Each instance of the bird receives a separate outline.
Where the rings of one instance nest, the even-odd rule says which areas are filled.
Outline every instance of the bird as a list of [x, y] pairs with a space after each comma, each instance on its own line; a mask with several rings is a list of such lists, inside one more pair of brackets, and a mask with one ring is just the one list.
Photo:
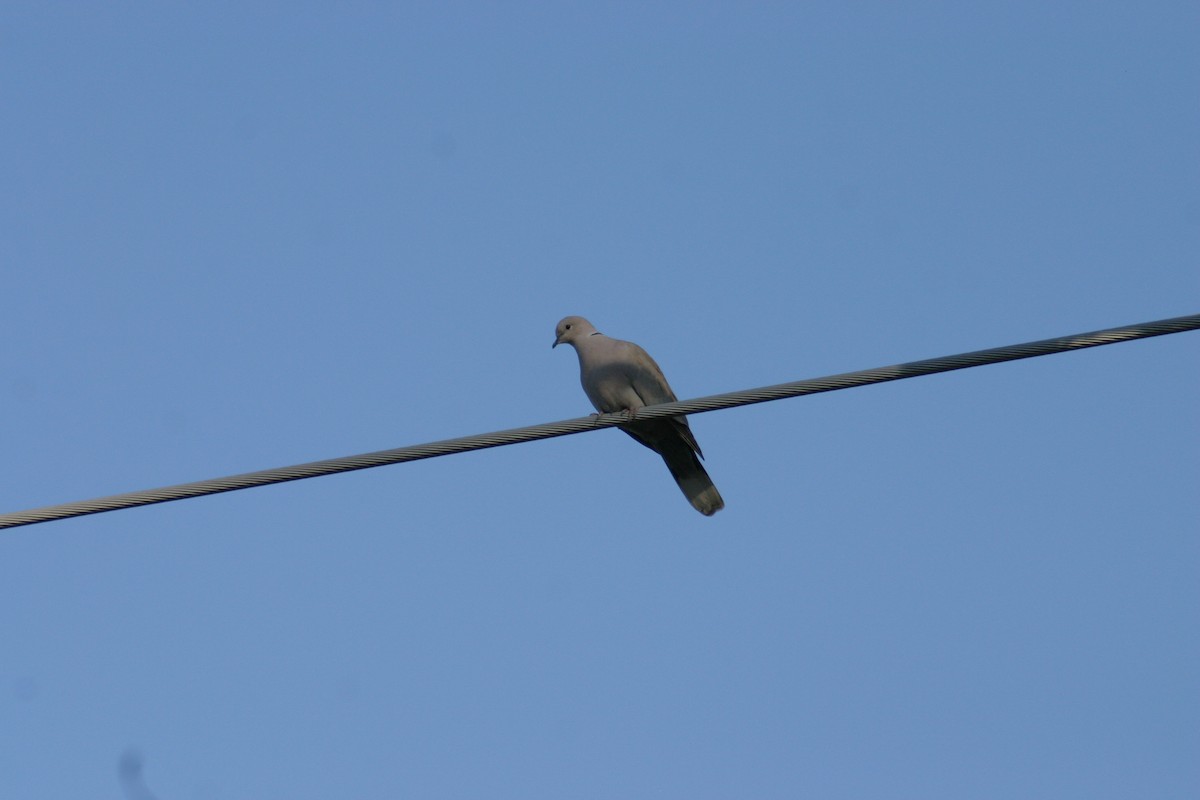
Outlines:
[[706, 517], [724, 508], [724, 501], [701, 463], [703, 454], [684, 416], [636, 421], [636, 411], [641, 407], [677, 401], [661, 369], [643, 348], [634, 343], [609, 337], [601, 333], [585, 317], [567, 316], [558, 323], [552, 348], [569, 343], [575, 350], [579, 360], [581, 385], [592, 404], [599, 413], [626, 412], [633, 420], [619, 427], [638, 442], [659, 454], [690, 504]]

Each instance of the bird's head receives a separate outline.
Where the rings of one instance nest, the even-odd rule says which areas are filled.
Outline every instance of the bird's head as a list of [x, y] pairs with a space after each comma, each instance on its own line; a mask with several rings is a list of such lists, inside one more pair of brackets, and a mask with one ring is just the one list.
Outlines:
[[552, 348], [562, 344], [569, 344], [573, 345], [582, 338], [596, 332], [595, 327], [585, 318], [578, 316], [567, 316], [556, 325], [556, 337]]

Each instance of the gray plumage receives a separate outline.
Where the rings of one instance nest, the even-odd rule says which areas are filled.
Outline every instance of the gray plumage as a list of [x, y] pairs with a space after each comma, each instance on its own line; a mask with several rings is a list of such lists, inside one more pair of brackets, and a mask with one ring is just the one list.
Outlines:
[[[557, 323], [555, 345], [569, 344], [575, 348], [579, 360], [581, 383], [592, 405], [601, 413], [634, 412], [641, 407], [676, 401], [676, 397], [658, 365], [642, 348], [633, 343], [611, 338], [598, 332], [592, 324], [582, 317], [569, 316]], [[684, 416], [633, 422], [619, 426], [634, 439], [661, 455], [672, 475], [692, 506], [708, 517], [723, 508], [725, 503], [700, 462], [703, 455]]]

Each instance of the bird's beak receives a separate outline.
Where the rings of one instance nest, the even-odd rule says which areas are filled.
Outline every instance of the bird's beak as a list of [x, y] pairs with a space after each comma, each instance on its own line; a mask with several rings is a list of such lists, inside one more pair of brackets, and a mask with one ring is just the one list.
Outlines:
[[562, 341], [558, 338], [557, 337], [552, 345], [552, 349], [553, 349], [558, 346], [561, 342]]

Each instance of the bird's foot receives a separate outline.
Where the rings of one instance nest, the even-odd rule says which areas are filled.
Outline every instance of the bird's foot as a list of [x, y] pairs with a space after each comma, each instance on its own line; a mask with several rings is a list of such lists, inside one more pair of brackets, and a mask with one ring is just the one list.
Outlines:
[[637, 414], [637, 409], [626, 408], [619, 411], [612, 412], [592, 412], [589, 416], [593, 418], [594, 422], [598, 424], [600, 418], [606, 415], [606, 413], [610, 413], [615, 415], [619, 414], [625, 417], [627, 421], [631, 421], [635, 419]]

